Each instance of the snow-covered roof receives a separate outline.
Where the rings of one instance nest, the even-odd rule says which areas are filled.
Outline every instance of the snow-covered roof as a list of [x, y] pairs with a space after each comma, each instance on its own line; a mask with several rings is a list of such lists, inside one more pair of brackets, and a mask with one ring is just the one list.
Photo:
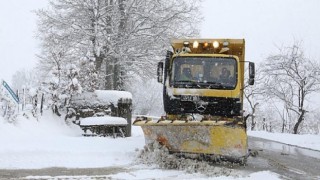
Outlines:
[[126, 119], [119, 117], [104, 116], [100, 117], [92, 117], [84, 118], [80, 120], [80, 126], [98, 125], [126, 125], [128, 124]]
[[98, 106], [107, 106], [111, 104], [114, 104], [112, 105], [117, 106], [118, 100], [121, 99], [132, 99], [132, 94], [129, 92], [125, 91], [105, 90], [96, 90], [93, 92], [85, 92], [81, 94], [76, 95], [72, 97], [72, 101], [71, 104], [77, 106], [87, 106], [91, 107]]

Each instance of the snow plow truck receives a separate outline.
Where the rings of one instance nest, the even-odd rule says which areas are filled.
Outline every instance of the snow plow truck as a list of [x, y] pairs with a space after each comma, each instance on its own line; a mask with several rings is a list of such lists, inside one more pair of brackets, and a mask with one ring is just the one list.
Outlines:
[[[208, 160], [219, 160], [236, 161], [241, 163], [245, 163], [248, 156], [248, 147], [246, 129], [246, 119], [243, 114], [243, 93], [245, 86], [254, 84], [255, 68], [254, 63], [245, 61], [245, 43], [244, 39], [178, 39], [170, 41], [174, 51], [167, 51], [165, 60], [158, 63], [157, 73], [159, 82], [163, 84], [163, 101], [166, 114], [159, 119], [155, 120], [145, 117], [137, 117], [133, 124], [141, 127], [144, 133], [146, 144], [151, 144], [156, 142], [167, 148], [169, 152], [193, 158], [198, 158]], [[249, 69], [249, 73], [248, 82], [244, 83], [245, 67], [246, 62]]]

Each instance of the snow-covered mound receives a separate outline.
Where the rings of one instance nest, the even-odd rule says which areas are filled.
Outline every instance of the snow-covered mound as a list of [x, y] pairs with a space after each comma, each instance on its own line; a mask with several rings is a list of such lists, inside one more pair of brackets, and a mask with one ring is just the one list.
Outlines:
[[83, 132], [78, 125], [71, 124], [67, 125], [62, 118], [56, 116], [50, 111], [46, 111], [38, 120], [33, 118], [31, 114], [19, 115], [15, 124], [8, 123], [0, 116], [0, 142], [2, 145], [0, 149], [0, 169], [18, 169], [16, 168], [27, 169], [54, 167], [83, 168], [118, 166], [127, 166], [131, 164], [137, 154], [136, 149], [142, 148], [144, 144], [143, 134], [139, 127], [135, 127], [132, 137], [124, 138], [98, 137], [82, 137]]
[[31, 113], [26, 112], [19, 114], [13, 124], [9, 123], [2, 118], [4, 117], [0, 117], [0, 137], [8, 137], [6, 138], [1, 138], [1, 141], [8, 140], [8, 142], [13, 139], [17, 138], [18, 139], [41, 138], [39, 137], [45, 138], [66, 137], [64, 136], [74, 137], [78, 137], [82, 135], [82, 130], [76, 125], [70, 124], [69, 126], [65, 123], [63, 119], [59, 117], [54, 115], [49, 111], [44, 111], [44, 115], [37, 119], [33, 117]]
[[93, 92], [85, 92], [81, 94], [75, 95], [73, 96], [72, 101], [73, 106], [86, 106], [90, 107], [101, 106], [108, 106], [112, 104], [112, 105], [117, 106], [119, 99], [132, 99], [132, 95], [130, 92], [124, 91], [104, 90], [96, 90]]

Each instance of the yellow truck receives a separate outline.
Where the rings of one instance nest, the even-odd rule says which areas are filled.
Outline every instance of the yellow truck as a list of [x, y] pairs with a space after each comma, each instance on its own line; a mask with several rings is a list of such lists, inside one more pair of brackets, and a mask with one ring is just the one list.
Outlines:
[[245, 119], [243, 115], [243, 91], [246, 85], [253, 85], [255, 76], [254, 63], [248, 61], [249, 73], [248, 82], [244, 83], [245, 65], [245, 43], [244, 39], [176, 39], [171, 42], [173, 51], [168, 51], [164, 62], [159, 62], [157, 71], [158, 81], [163, 84], [163, 98], [164, 108], [166, 115], [157, 120], [151, 120], [145, 117], [140, 117], [135, 120], [134, 125], [141, 126], [145, 136], [146, 144], [151, 144], [157, 142], [164, 146], [172, 153], [182, 154], [186, 156], [212, 160], [218, 159], [245, 162], [248, 155], [248, 149]]

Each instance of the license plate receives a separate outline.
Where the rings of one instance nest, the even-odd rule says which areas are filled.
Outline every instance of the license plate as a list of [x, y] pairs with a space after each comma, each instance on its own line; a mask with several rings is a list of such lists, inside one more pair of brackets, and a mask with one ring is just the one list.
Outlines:
[[184, 95], [186, 96], [181, 96], [181, 101], [190, 101], [194, 102], [195, 101], [199, 101], [199, 96], [198, 96]]

